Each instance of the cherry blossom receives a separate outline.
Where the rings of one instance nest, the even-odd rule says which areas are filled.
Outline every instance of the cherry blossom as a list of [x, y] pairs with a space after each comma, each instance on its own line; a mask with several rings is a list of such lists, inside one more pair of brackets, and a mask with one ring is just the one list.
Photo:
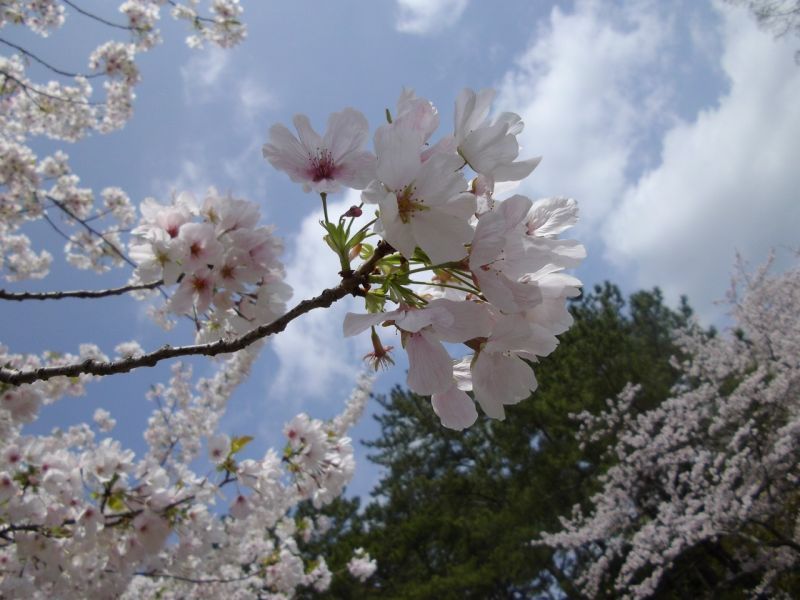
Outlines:
[[616, 460], [601, 479], [602, 488], [593, 496], [586, 512], [577, 507], [561, 531], [545, 535], [538, 542], [584, 557], [575, 582], [590, 597], [602, 589], [612, 589], [622, 598], [650, 598], [663, 583], [680, 576], [679, 566], [699, 547], [713, 553], [719, 569], [707, 582], [710, 594], [725, 594], [747, 577], [757, 595], [781, 597], [782, 584], [795, 578], [800, 561], [798, 515], [794, 506], [798, 480], [800, 428], [797, 387], [800, 382], [800, 330], [796, 316], [800, 304], [800, 274], [796, 266], [779, 275], [770, 274], [770, 264], [749, 275], [740, 263], [729, 300], [735, 329], [724, 335], [710, 336], [696, 326], [677, 334], [686, 357], [680, 365], [684, 375], [669, 398], [654, 408], [637, 414], [630, 408], [640, 390], [628, 385], [601, 415], [579, 414], [584, 444], [608, 442], [608, 454]]
[[374, 175], [375, 156], [361, 149], [367, 140], [369, 128], [366, 118], [354, 109], [348, 108], [330, 116], [325, 134], [321, 138], [311, 127], [306, 115], [296, 115], [293, 122], [300, 138], [295, 137], [285, 126], [276, 123], [270, 130], [270, 142], [263, 147], [263, 155], [275, 168], [285, 171], [293, 181], [303, 184], [304, 190], [328, 193], [338, 193], [342, 185], [356, 189], [363, 189]]
[[356, 578], [362, 581], [366, 581], [375, 571], [377, 568], [377, 564], [375, 560], [371, 559], [369, 554], [361, 548], [357, 548], [352, 559], [348, 562], [347, 567], [348, 571]]
[[[317, 135], [304, 115], [294, 117], [297, 138], [282, 124], [273, 125], [262, 155], [306, 190], [320, 193], [324, 217], [320, 234], [340, 260], [339, 283], [288, 308], [292, 293], [281, 262], [283, 245], [254, 202], [211, 188], [199, 199], [184, 191], [169, 198], [146, 198], [136, 206], [125, 191], [113, 185], [96, 192], [85, 186], [64, 151], [34, 152], [31, 139], [41, 136], [56, 144], [118, 130], [132, 117], [141, 53], [153, 51], [162, 39], [158, 24], [167, 3], [173, 17], [190, 25], [189, 45], [233, 46], [245, 37], [239, 0], [210, 0], [204, 17], [199, 1], [125, 0], [114, 23], [81, 10], [126, 37], [102, 42], [75, 72], [34, 59], [55, 78], [43, 84], [27, 76], [32, 52], [21, 48], [0, 59], [4, 79], [0, 118], [0, 267], [7, 282], [45, 277], [54, 261], [50, 253], [37, 249], [25, 232], [36, 220], [63, 223], [64, 253], [70, 266], [99, 272], [129, 268], [128, 284], [114, 288], [52, 291], [0, 290], [0, 302], [98, 299], [125, 294], [148, 303], [146, 311], [168, 330], [178, 319], [193, 322], [194, 343], [147, 350], [134, 340], [118, 344], [112, 353], [86, 342], [72, 352], [19, 353], [0, 347], [0, 597], [290, 597], [301, 587], [323, 592], [341, 574], [363, 581], [374, 573], [377, 563], [359, 548], [341, 573], [332, 573], [322, 556], [308, 556], [299, 543], [324, 533], [331, 523], [318, 515], [300, 520], [296, 515], [301, 501], [317, 509], [341, 496], [356, 467], [349, 432], [364, 411], [373, 379], [363, 375], [340, 414], [327, 422], [302, 412], [286, 423], [284, 448], [253, 452], [251, 433], [221, 430], [230, 395], [247, 376], [266, 341], [306, 313], [352, 296], [364, 300], [366, 313], [346, 315], [344, 335], [370, 331], [375, 367], [393, 362], [378, 333], [382, 324], [396, 329], [409, 359], [409, 387], [431, 397], [432, 408], [447, 428], [466, 429], [478, 419], [477, 402], [490, 417], [503, 418], [505, 405], [520, 401], [535, 388], [535, 377], [525, 361], [548, 354], [571, 321], [563, 303], [578, 292], [580, 281], [565, 272], [585, 256], [582, 245], [557, 237], [578, 218], [574, 200], [554, 199], [535, 203], [519, 195], [501, 201], [498, 181], [523, 179], [535, 168], [538, 159], [517, 161], [521, 118], [508, 112], [488, 120], [492, 92], [463, 91], [456, 101], [456, 131], [433, 140], [441, 119], [433, 103], [406, 89], [373, 138], [374, 154], [365, 148], [371, 136], [367, 118], [351, 107], [331, 114], [325, 135]], [[220, 357], [210, 376], [195, 379], [191, 365], [174, 362], [167, 382], [153, 384], [144, 396], [152, 408], [144, 434], [146, 449], [140, 456], [109, 435], [116, 424], [113, 405], [95, 410], [92, 421], [38, 435], [30, 428], [45, 406], [85, 393], [94, 380], [193, 354]], [[10, 0], [0, 10], [0, 27], [24, 27], [43, 37], [65, 25], [72, 13], [54, 0]], [[362, 191], [362, 202], [331, 218], [326, 198], [346, 186]], [[453, 364], [451, 344], [464, 344], [475, 354]]]
[[408, 386], [416, 393], [427, 395], [443, 392], [449, 388], [453, 379], [452, 362], [442, 342], [458, 343], [488, 335], [492, 325], [491, 315], [485, 305], [470, 301], [456, 302], [445, 299], [437, 299], [429, 303], [425, 308], [402, 307], [395, 311], [363, 315], [347, 313], [343, 327], [345, 337], [355, 335], [382, 322], [391, 321], [401, 332], [404, 346], [409, 356]]
[[423, 163], [420, 158], [421, 146], [420, 134], [414, 129], [403, 127], [401, 122], [395, 125], [381, 127], [375, 134], [375, 145], [378, 158], [377, 177], [361, 195], [365, 202], [379, 205], [380, 217], [374, 228], [383, 238], [408, 258], [412, 257], [417, 246], [423, 249], [434, 263], [461, 260], [467, 253], [465, 246], [472, 239], [473, 231], [468, 221], [476, 207], [475, 196], [466, 191], [466, 182], [458, 170], [460, 164], [456, 155], [437, 154]]
[[494, 90], [486, 89], [477, 93], [466, 88], [459, 95], [456, 102], [454, 135], [459, 154], [473, 170], [487, 178], [492, 182], [524, 179], [535, 169], [541, 159], [535, 158], [522, 161], [515, 161], [520, 150], [515, 136], [523, 130], [523, 123], [519, 115], [512, 113], [502, 113], [490, 122], [488, 116], [490, 106], [495, 94]]
[[[0, 266], [6, 279], [42, 278], [49, 270], [51, 258], [47, 252], [35, 250], [26, 234], [18, 230], [26, 222], [63, 215], [74, 232], [67, 228], [69, 240], [65, 248], [69, 261], [76, 267], [101, 272], [125, 264], [119, 232], [130, 225], [134, 212], [130, 201], [123, 191], [113, 187], [101, 192], [106, 209], [92, 212], [96, 200], [91, 190], [80, 189], [78, 176], [71, 172], [66, 154], [59, 149], [52, 156], [37, 156], [28, 145], [29, 137], [42, 136], [55, 140], [79, 141], [92, 132], [107, 133], [119, 129], [133, 116], [134, 88], [141, 80], [136, 61], [139, 54], [154, 49], [162, 40], [157, 25], [164, 2], [153, 0], [127, 0], [118, 7], [127, 22], [115, 23], [114, 32], [125, 31], [133, 40], [110, 40], [101, 44], [91, 52], [85, 64], [90, 70], [85, 73], [53, 64], [23, 49], [0, 58], [0, 70], [3, 75], [3, 101], [0, 105], [0, 120], [4, 133], [0, 146], [0, 187], [2, 191], [0, 235]], [[245, 28], [240, 19], [242, 11], [237, 0], [212, 0], [209, 7], [212, 17], [208, 18], [199, 13], [198, 1], [193, 0], [187, 4], [171, 2], [174, 18], [187, 20], [193, 32], [188, 41], [196, 46], [208, 41], [223, 47], [229, 47], [244, 39]], [[0, 27], [25, 27], [45, 37], [68, 22], [64, 4], [50, 0], [25, 1], [9, 0], [0, 10]], [[31, 58], [59, 79], [43, 83], [35, 82], [26, 75]], [[93, 221], [90, 232], [86, 227], [88, 218]], [[92, 85], [99, 78], [103, 85]]]

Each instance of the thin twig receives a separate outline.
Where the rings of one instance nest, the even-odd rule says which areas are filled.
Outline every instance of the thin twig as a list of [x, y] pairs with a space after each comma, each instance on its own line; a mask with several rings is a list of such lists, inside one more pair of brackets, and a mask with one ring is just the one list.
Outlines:
[[28, 84], [4, 70], [0, 69], [0, 75], [18, 84], [23, 90], [28, 98], [37, 105], [40, 109], [44, 108], [39, 104], [37, 100], [31, 97], [31, 92], [55, 101], [88, 106], [101, 106], [105, 104], [104, 102], [81, 100], [77, 100], [70, 98], [66, 98], [42, 91]]
[[[217, 21], [211, 18], [198, 16], [195, 16], [195, 20], [198, 21], [203, 22], [216, 23]], [[168, 4], [169, 4], [177, 9], [178, 5], [174, 0], [167, 0]]]
[[289, 311], [271, 323], [260, 326], [241, 336], [230, 340], [220, 340], [209, 343], [174, 347], [166, 345], [160, 349], [144, 355], [106, 362], [88, 359], [83, 362], [24, 371], [4, 368], [0, 368], [0, 382], [15, 385], [47, 380], [60, 376], [74, 377], [81, 375], [91, 375], [100, 376], [127, 372], [140, 367], [152, 367], [164, 360], [181, 356], [198, 355], [214, 356], [238, 351], [263, 338], [283, 331], [289, 323], [298, 317], [317, 308], [326, 308], [349, 294], [358, 294], [360, 286], [368, 282], [368, 276], [380, 259], [395, 251], [388, 243], [380, 242], [372, 257], [354, 272], [344, 277], [337, 287], [326, 289], [314, 298], [302, 301]]
[[101, 219], [114, 211], [112, 208], [109, 208], [86, 218], [84, 221], [88, 223], [95, 220]]
[[42, 211], [42, 215], [45, 221], [53, 228], [56, 233], [69, 242], [73, 242], [72, 238], [60, 229], [56, 224], [49, 216], [46, 211]]
[[[139, 266], [133, 261], [113, 243], [106, 238], [104, 234], [100, 232], [92, 226], [88, 224], [87, 220], [79, 217], [64, 203], [49, 195], [44, 196], [51, 201], [54, 205], [74, 220], [81, 224], [89, 233], [99, 238], [119, 257], [130, 266], [135, 269]], [[167, 294], [160, 285], [156, 287], [164, 298], [168, 298]], [[191, 319], [197, 324], [196, 319]]]
[[0, 288], [0, 299], [14, 301], [37, 300], [57, 300], [65, 298], [100, 298], [121, 295], [132, 291], [148, 289], [153, 289], [163, 284], [163, 279], [158, 281], [141, 284], [135, 284], [101, 290], [85, 290], [63, 291], [35, 292], [9, 292]]
[[91, 78], [103, 76], [103, 73], [83, 74], [65, 71], [55, 67], [19, 45], [15, 44], [0, 37], [0, 43], [4, 44], [14, 49], [57, 74], [68, 77], [78, 77]]
[[85, 10], [79, 7], [69, 0], [62, 0], [63, 3], [69, 6], [79, 13], [108, 26], [125, 30], [134, 31], [134, 28], [128, 25], [123, 25], [109, 21]]
[[136, 269], [138, 265], [134, 262], [118, 248], [115, 244], [110, 241], [101, 233], [89, 224], [83, 219], [79, 217], [64, 203], [49, 195], [45, 196], [57, 207], [70, 217], [82, 225], [87, 231], [103, 240], [104, 243], [119, 257], [125, 262]]
[[138, 572], [133, 575], [154, 578], [168, 578], [196, 584], [219, 583], [229, 583], [238, 582], [258, 576], [256, 573], [251, 574], [247, 574], [237, 578], [210, 578], [198, 579], [177, 575], [152, 571], [150, 572]]

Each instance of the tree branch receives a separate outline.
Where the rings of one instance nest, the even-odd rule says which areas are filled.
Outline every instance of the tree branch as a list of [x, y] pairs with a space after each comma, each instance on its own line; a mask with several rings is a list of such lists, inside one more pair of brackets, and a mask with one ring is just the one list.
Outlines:
[[0, 74], [5, 78], [14, 82], [21, 87], [28, 98], [41, 109], [43, 108], [35, 98], [31, 97], [32, 93], [51, 99], [55, 101], [88, 106], [100, 106], [106, 103], [101, 102], [82, 100], [77, 100], [70, 98], [66, 98], [62, 97], [42, 91], [12, 75], [3, 69], [0, 69]]
[[115, 254], [125, 262], [135, 269], [138, 265], [134, 262], [112, 242], [107, 239], [104, 235], [75, 214], [65, 203], [47, 194], [47, 199], [51, 201], [54, 205], [80, 224], [90, 233], [100, 238], [111, 250]]
[[151, 571], [149, 572], [141, 572], [133, 573], [137, 576], [156, 578], [167, 578], [195, 584], [220, 583], [230, 583], [243, 581], [250, 578], [258, 577], [258, 573], [247, 574], [237, 578], [194, 578], [166, 573]]
[[[195, 20], [202, 22], [215, 23], [218, 22], [214, 19], [206, 17], [199, 16], [195, 16]], [[167, 0], [167, 3], [175, 8], [179, 7], [178, 6], [177, 2], [174, 1], [176, 0]]]
[[99, 376], [127, 372], [140, 367], [152, 367], [163, 360], [180, 356], [197, 355], [214, 356], [238, 351], [263, 338], [283, 331], [289, 323], [299, 316], [318, 308], [325, 308], [349, 294], [357, 295], [360, 286], [366, 283], [368, 276], [380, 259], [395, 251], [390, 245], [382, 241], [378, 245], [372, 257], [359, 267], [355, 272], [343, 274], [342, 280], [337, 287], [326, 289], [314, 298], [302, 301], [289, 311], [271, 323], [260, 326], [237, 338], [209, 343], [174, 347], [167, 345], [153, 352], [136, 357], [131, 357], [117, 361], [103, 362], [91, 359], [63, 366], [45, 367], [27, 371], [22, 371], [0, 368], [0, 382], [13, 385], [17, 385], [47, 380], [60, 376], [94, 375]]
[[69, 0], [62, 0], [63, 3], [69, 6], [79, 13], [90, 18], [110, 27], [131, 31], [135, 30], [131, 26], [118, 24], [107, 20], [81, 8]]
[[9, 292], [0, 288], [0, 299], [12, 301], [39, 300], [56, 300], [66, 298], [98, 298], [121, 295], [131, 291], [147, 289], [153, 289], [163, 284], [163, 280], [148, 283], [129, 285], [101, 290], [85, 290], [63, 291], [37, 292]]
[[0, 39], [0, 43], [4, 44], [14, 49], [55, 73], [67, 77], [75, 77], [94, 78], [102, 76], [103, 73], [84, 74], [65, 71], [58, 68], [50, 64], [24, 48], [18, 45], [1, 38]]

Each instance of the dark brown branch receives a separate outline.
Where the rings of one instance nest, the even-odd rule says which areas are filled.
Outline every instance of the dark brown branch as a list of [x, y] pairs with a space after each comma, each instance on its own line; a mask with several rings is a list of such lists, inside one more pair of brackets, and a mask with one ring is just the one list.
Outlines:
[[776, 541], [766, 541], [765, 543], [770, 546], [779, 547], [786, 547], [791, 549], [800, 554], [800, 544], [792, 540], [785, 537], [768, 523], [754, 519], [750, 519], [751, 522], [763, 528], [775, 537]]
[[238, 351], [258, 340], [283, 331], [289, 323], [298, 317], [314, 309], [329, 307], [335, 302], [350, 294], [358, 295], [360, 286], [366, 283], [368, 276], [380, 259], [394, 251], [392, 247], [384, 242], [380, 242], [371, 258], [355, 271], [344, 275], [339, 285], [334, 288], [326, 289], [316, 297], [302, 301], [289, 311], [271, 323], [259, 327], [237, 338], [209, 343], [174, 347], [167, 345], [153, 352], [136, 357], [131, 357], [117, 361], [104, 362], [91, 359], [67, 365], [41, 368], [27, 371], [20, 371], [9, 369], [0, 369], [0, 382], [15, 385], [47, 380], [60, 376], [75, 377], [81, 375], [90, 375], [101, 376], [127, 372], [140, 367], [152, 367], [164, 360], [181, 356], [198, 355], [214, 356]]
[[53, 221], [49, 216], [45, 210], [42, 214], [44, 219], [58, 235], [64, 239], [68, 242], [73, 242], [72, 238], [60, 229]]
[[134, 262], [113, 243], [107, 239], [104, 235], [75, 214], [66, 204], [49, 195], [46, 197], [57, 207], [74, 220], [80, 224], [89, 232], [102, 240], [111, 250], [115, 254], [132, 267], [136, 269], [138, 265]]
[[38, 89], [32, 85], [30, 85], [4, 70], [0, 69], [0, 74], [5, 78], [14, 82], [21, 87], [28, 98], [41, 109], [43, 109], [36, 99], [31, 96], [32, 93], [55, 101], [81, 105], [94, 106], [100, 106], [105, 103], [101, 102], [91, 101], [60, 97]]
[[[215, 23], [218, 22], [214, 19], [206, 17], [198, 16], [196, 16], [195, 19], [196, 21], [201, 22]], [[177, 7], [177, 3], [173, 0], [167, 0], [167, 3], [174, 7]]]
[[[64, 203], [49, 195], [45, 196], [59, 209], [85, 228], [89, 233], [101, 239], [111, 250], [115, 254], [132, 267], [135, 269], [139, 266], [134, 262], [121, 250], [113, 243], [106, 238], [104, 234], [88, 224], [87, 219], [83, 219], [79, 217]], [[164, 298], [168, 297], [166, 292], [158, 285], [157, 288]], [[48, 217], [45, 211], [44, 216], [59, 233], [61, 233]], [[190, 317], [189, 318], [197, 325], [197, 319]], [[64, 236], [71, 242], [73, 241], [70, 237]]]
[[85, 290], [63, 291], [37, 292], [10, 292], [0, 289], [0, 299], [14, 301], [37, 300], [56, 300], [66, 298], [100, 298], [121, 295], [132, 291], [148, 289], [153, 289], [163, 284], [163, 280], [141, 284], [129, 285], [101, 290]]
[[[105, 519], [104, 524], [105, 528], [115, 527], [132, 520], [144, 512], [144, 509], [136, 509], [121, 513], [105, 514], [105, 508], [109, 495], [111, 485], [108, 485], [99, 508], [102, 515]], [[52, 532], [56, 527], [49, 527], [42, 524], [8, 524], [0, 529], [0, 538], [4, 539], [13, 543], [16, 541], [12, 534], [18, 531], [39, 533], [48, 537], [52, 537]], [[183, 504], [191, 502], [196, 498], [193, 494], [180, 500], [175, 501], [164, 507], [161, 512], [165, 515], [169, 511]], [[64, 519], [58, 527], [63, 528], [76, 525], [76, 519]], [[227, 482], [226, 478], [219, 487], [221, 487]], [[113, 478], [112, 482], [117, 481]]]
[[15, 44], [4, 39], [0, 38], [0, 43], [4, 44], [14, 49], [57, 74], [67, 77], [78, 77], [91, 78], [103, 76], [103, 73], [83, 74], [65, 71], [58, 68], [50, 64], [19, 45]]
[[62, 2], [72, 8], [77, 12], [83, 15], [99, 22], [105, 25], [115, 28], [132, 31], [135, 29], [128, 25], [123, 25], [109, 21], [85, 10], [79, 7], [69, 0], [62, 0]]
[[161, 573], [152, 571], [150, 572], [139, 572], [135, 573], [136, 576], [140, 576], [154, 578], [168, 578], [196, 584], [219, 583], [231, 583], [243, 581], [250, 578], [257, 577], [258, 573], [247, 574], [237, 578], [207, 578], [199, 579], [183, 576], [165, 573]]

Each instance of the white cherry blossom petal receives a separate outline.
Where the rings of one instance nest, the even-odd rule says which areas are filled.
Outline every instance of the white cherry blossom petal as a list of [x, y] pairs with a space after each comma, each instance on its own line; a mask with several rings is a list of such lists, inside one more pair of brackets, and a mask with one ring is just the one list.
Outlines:
[[452, 359], [440, 342], [433, 338], [425, 331], [409, 334], [405, 347], [409, 361], [409, 369], [407, 383], [410, 389], [419, 395], [429, 395], [447, 390], [452, 383], [453, 375]]
[[474, 402], [465, 392], [461, 390], [454, 384], [449, 389], [444, 392], [432, 395], [431, 400], [432, 406], [434, 411], [440, 419], [443, 426], [458, 431], [462, 430], [471, 426], [476, 422], [478, 415]]

